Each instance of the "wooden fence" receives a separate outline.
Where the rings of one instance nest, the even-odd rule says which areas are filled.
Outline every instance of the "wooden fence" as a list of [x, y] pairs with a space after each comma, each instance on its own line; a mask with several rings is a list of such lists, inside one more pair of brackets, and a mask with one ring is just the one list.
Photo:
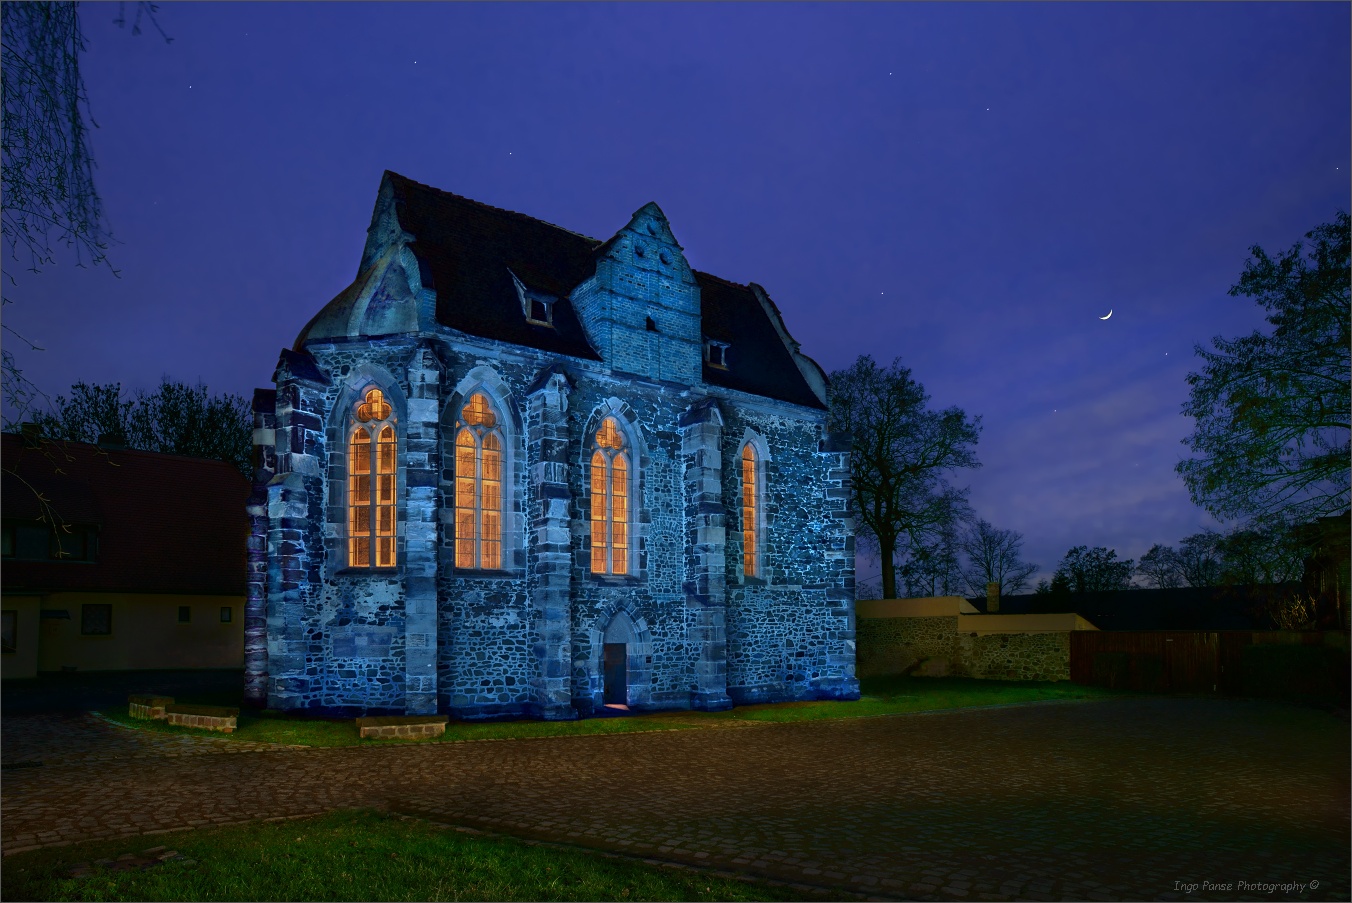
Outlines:
[[1345, 634], [1333, 632], [1252, 631], [1075, 631], [1070, 633], [1070, 677], [1076, 683], [1139, 691], [1235, 695], [1240, 693], [1243, 683], [1243, 649], [1251, 645], [1272, 643], [1346, 647]]

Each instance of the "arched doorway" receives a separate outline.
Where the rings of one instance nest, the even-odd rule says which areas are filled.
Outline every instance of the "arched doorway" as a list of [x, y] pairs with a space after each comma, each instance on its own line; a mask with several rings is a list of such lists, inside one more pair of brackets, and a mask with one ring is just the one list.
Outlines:
[[617, 612], [605, 630], [602, 641], [602, 659], [601, 664], [603, 691], [602, 705], [611, 708], [627, 708], [630, 702], [629, 693], [630, 679], [629, 656], [633, 653], [638, 637], [634, 623], [628, 613], [622, 610]]

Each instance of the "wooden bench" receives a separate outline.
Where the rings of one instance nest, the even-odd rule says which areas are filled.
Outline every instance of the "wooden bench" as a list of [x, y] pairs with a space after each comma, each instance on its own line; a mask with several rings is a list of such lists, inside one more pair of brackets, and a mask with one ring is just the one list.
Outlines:
[[227, 733], [233, 733], [237, 726], [238, 708], [215, 706], [187, 705], [170, 705], [165, 708], [166, 721], [171, 724]]
[[422, 715], [420, 716], [391, 716], [361, 717], [354, 719], [361, 738], [396, 738], [407, 739], [443, 736], [449, 719], [446, 715]]
[[174, 705], [174, 697], [139, 694], [133, 694], [128, 697], [129, 713], [130, 717], [151, 720], [164, 720], [166, 716], [166, 706]]

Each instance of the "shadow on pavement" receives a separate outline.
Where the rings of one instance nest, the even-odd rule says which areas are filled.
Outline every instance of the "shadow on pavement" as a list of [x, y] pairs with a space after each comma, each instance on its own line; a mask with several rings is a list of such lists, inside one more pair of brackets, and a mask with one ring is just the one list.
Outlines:
[[33, 679], [7, 680], [0, 684], [0, 713], [6, 716], [56, 712], [77, 712], [125, 704], [128, 694], [139, 693], [174, 696], [179, 701], [219, 704], [239, 705], [242, 698], [244, 675], [242, 669], [194, 669], [190, 670], [163, 670], [44, 673]]

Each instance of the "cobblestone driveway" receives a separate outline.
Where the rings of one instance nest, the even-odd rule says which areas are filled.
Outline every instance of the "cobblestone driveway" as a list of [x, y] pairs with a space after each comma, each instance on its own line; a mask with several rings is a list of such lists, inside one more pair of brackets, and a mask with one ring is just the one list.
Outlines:
[[[132, 732], [83, 715], [4, 718], [3, 761], [41, 760], [43, 766], [5, 770], [0, 841], [5, 853], [63, 841], [324, 811], [336, 807], [379, 806], [459, 825], [891, 898], [918, 899], [1116, 899], [1345, 900], [1349, 898], [1349, 734], [1346, 723], [1322, 713], [1241, 700], [1135, 698], [798, 724], [605, 736], [333, 749], [302, 749]], [[1302, 892], [1263, 885], [1306, 884]]]

